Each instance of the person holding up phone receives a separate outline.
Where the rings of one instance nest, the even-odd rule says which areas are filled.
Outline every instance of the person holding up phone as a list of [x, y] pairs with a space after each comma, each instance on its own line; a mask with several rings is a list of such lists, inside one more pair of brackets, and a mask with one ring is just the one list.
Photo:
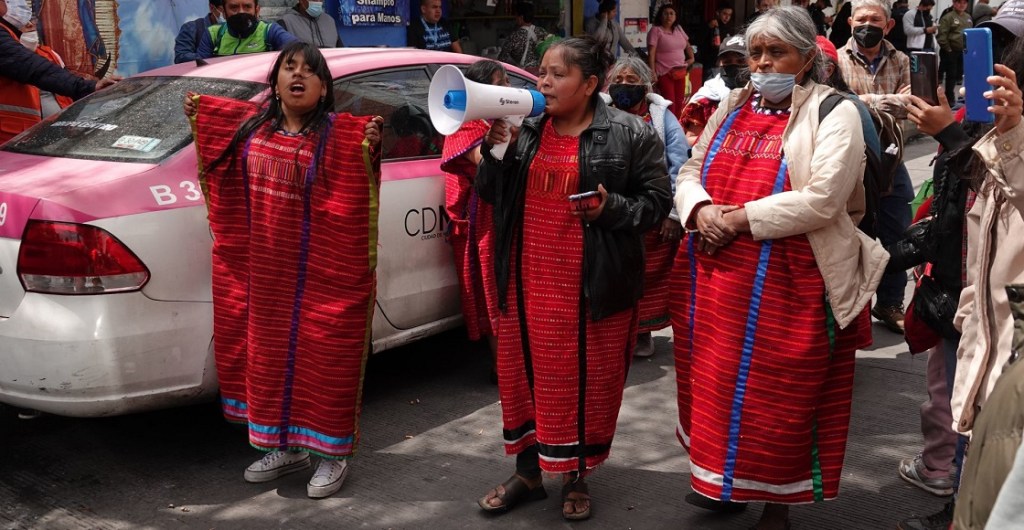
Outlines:
[[[1024, 42], [1019, 36], [994, 67], [994, 75], [986, 80], [994, 89], [984, 92], [994, 118], [994, 128], [973, 147], [974, 151], [984, 163], [972, 176], [972, 185], [978, 192], [977, 200], [968, 215], [967, 280], [956, 314], [963, 336], [959, 345], [957, 371], [951, 403], [956, 430], [971, 436], [953, 522], [956, 528], [981, 528], [992, 522], [987, 519], [1020, 441], [1021, 399], [1015, 391], [1001, 399], [996, 396], [1008, 373], [1019, 372], [1019, 350], [1013, 347], [1014, 321], [1006, 286], [1024, 283], [1024, 206], [1024, 135], [1021, 81], [1016, 75], [1024, 66]], [[1018, 528], [1017, 524], [992, 526], [987, 528]]]
[[[543, 56], [537, 86], [547, 102], [544, 115], [526, 119], [517, 131], [498, 119], [486, 134], [475, 185], [480, 198], [495, 205], [495, 271], [499, 294], [498, 373], [506, 452], [516, 455], [515, 474], [477, 501], [483, 511], [502, 514], [521, 502], [546, 498], [541, 471], [562, 476], [561, 511], [566, 520], [588, 519], [592, 506], [585, 477], [608, 458], [638, 323], [637, 303], [643, 293], [644, 235], [668, 214], [672, 202], [663, 146], [653, 129], [636, 116], [608, 107], [599, 96], [613, 59], [603, 44], [589, 37], [565, 39], [554, 44]], [[491, 146], [510, 141], [510, 154], [499, 160], [492, 157]], [[570, 195], [597, 191], [596, 204], [568, 200]]]

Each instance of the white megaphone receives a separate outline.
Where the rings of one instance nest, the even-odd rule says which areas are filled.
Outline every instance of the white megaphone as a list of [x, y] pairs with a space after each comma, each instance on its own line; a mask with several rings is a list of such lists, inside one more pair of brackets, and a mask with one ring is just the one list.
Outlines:
[[[428, 100], [429, 114], [435, 129], [443, 135], [450, 135], [456, 132], [464, 122], [476, 119], [504, 119], [515, 126], [520, 125], [525, 117], [541, 115], [545, 107], [544, 96], [538, 91], [478, 83], [465, 79], [461, 71], [453, 65], [444, 65], [434, 75], [429, 88]], [[491, 146], [491, 155], [497, 159], [502, 159], [508, 146], [508, 142]]]

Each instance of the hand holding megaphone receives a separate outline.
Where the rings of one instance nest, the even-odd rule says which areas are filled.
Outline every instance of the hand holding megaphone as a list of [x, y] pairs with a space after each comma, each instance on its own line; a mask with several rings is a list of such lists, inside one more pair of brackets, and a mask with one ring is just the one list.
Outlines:
[[[518, 126], [505, 119], [499, 119], [494, 121], [482, 141], [491, 147], [491, 155], [500, 160], [506, 151], [508, 146], [516, 141], [518, 134]], [[522, 122], [521, 116], [518, 121], [520, 126]], [[499, 153], [494, 152], [498, 149]]]
[[[428, 92], [428, 103], [430, 118], [436, 130], [445, 135], [452, 135], [467, 121], [475, 119], [489, 119], [502, 120], [516, 127], [520, 125], [525, 117], [541, 115], [546, 104], [543, 95], [536, 91], [531, 90], [483, 84], [466, 80], [458, 68], [452, 65], [444, 65], [434, 75]], [[495, 159], [502, 159], [511, 139], [511, 133], [505, 141], [496, 143], [488, 142], [492, 146], [490, 152]], [[494, 138], [489, 131], [488, 137]]]

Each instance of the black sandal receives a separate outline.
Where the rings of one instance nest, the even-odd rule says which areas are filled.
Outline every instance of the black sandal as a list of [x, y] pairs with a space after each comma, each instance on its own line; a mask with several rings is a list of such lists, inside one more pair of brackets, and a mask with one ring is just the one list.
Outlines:
[[[478, 504], [482, 510], [489, 513], [498, 514], [505, 513], [515, 506], [524, 502], [546, 499], [547, 493], [542, 484], [531, 489], [524, 479], [517, 475], [513, 475], [501, 485], [505, 493], [499, 493], [497, 488], [492, 489], [488, 494], [478, 500]], [[487, 501], [492, 498], [497, 498], [502, 502], [499, 506], [493, 506]]]
[[[564, 483], [561, 491], [562, 501], [562, 515], [564, 519], [571, 521], [585, 520], [589, 518], [591, 514], [591, 500], [588, 485], [581, 479]], [[586, 501], [587, 505], [586, 510], [579, 512], [575, 512], [576, 504], [578, 501]], [[565, 511], [565, 503], [572, 503], [574, 511], [571, 513]], [[582, 494], [582, 497], [568, 497], [572, 493]]]
[[718, 513], [738, 513], [744, 511], [747, 507], [747, 503], [743, 503], [717, 500], [706, 497], [696, 492], [691, 492], [685, 496], [684, 500], [689, 504], [707, 510]]

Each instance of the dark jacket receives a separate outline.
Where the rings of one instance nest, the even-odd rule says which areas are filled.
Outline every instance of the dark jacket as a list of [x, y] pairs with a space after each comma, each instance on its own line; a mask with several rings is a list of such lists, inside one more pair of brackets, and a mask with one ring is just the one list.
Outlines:
[[833, 22], [829, 40], [835, 45], [837, 49], [846, 45], [852, 35], [852, 30], [848, 22], [849, 19], [852, 15], [852, 1], [847, 0], [835, 15]]
[[[0, 30], [0, 78], [6, 78], [22, 84], [33, 85], [44, 90], [76, 99], [81, 98], [95, 91], [96, 82], [82, 78], [27, 49], [7, 31]], [[0, 24], [12, 27], [5, 21], [0, 20]]]
[[[644, 262], [643, 236], [648, 230], [668, 216], [671, 209], [671, 191], [665, 163], [664, 147], [656, 132], [638, 117], [609, 107], [601, 101], [596, 107], [592, 123], [580, 136], [580, 165], [579, 192], [594, 191], [600, 182], [609, 194], [601, 216], [584, 227], [584, 270], [582, 299], [586, 297], [592, 319], [598, 320], [633, 306], [642, 297]], [[486, 143], [482, 147], [483, 158], [474, 184], [481, 198], [494, 205], [495, 241], [495, 270], [499, 296], [499, 309], [506, 310], [512, 247], [521, 248], [526, 181], [530, 164], [538, 148], [541, 131], [548, 116], [544, 115], [524, 121], [516, 143], [501, 162], [493, 158]], [[521, 295], [521, 280], [516, 278], [516, 295]]]
[[[904, 271], [927, 262], [932, 264], [931, 275], [937, 286], [953, 300], [958, 300], [963, 282], [963, 262], [965, 249], [963, 245], [967, 198], [969, 189], [968, 165], [972, 156], [971, 146], [972, 140], [959, 123], [952, 123], [935, 136], [943, 148], [942, 153], [937, 157], [933, 174], [934, 196], [929, 214], [932, 219], [925, 228], [916, 229], [912, 226], [902, 239], [886, 248], [891, 253], [887, 271]], [[928, 324], [947, 338], [956, 339], [960, 336], [953, 326], [951, 314], [947, 322]]]
[[205, 33], [210, 25], [214, 23], [209, 15], [203, 17], [187, 22], [182, 25], [175, 40], [174, 53], [174, 62], [175, 64], [193, 61], [198, 58], [197, 51]]

